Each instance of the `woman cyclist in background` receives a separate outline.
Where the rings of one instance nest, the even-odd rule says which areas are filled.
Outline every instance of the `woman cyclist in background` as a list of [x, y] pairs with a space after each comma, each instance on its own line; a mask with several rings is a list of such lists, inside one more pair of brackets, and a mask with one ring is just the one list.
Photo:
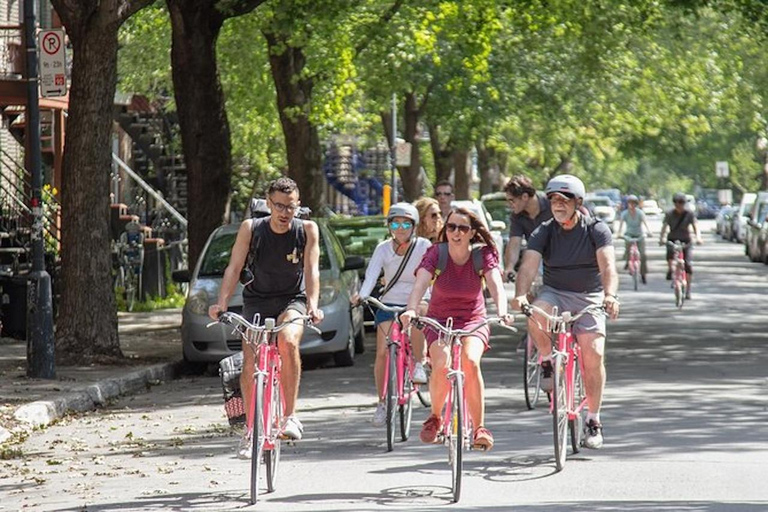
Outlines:
[[[374, 251], [367, 268], [364, 282], [358, 294], [351, 297], [351, 303], [357, 305], [362, 298], [369, 297], [379, 279], [383, 269], [385, 292], [378, 298], [384, 305], [404, 307], [415, 282], [415, 271], [431, 243], [415, 234], [420, 217], [416, 207], [407, 203], [398, 203], [390, 207], [387, 217], [387, 224], [391, 237], [380, 243]], [[377, 342], [374, 374], [377, 392], [379, 401], [373, 417], [374, 424], [383, 424], [386, 419], [386, 405], [383, 395], [387, 350], [387, 337], [394, 319], [394, 313], [378, 310], [375, 316], [376, 336]], [[425, 384], [427, 380], [424, 368], [424, 343], [423, 336], [417, 329], [411, 329], [411, 340], [415, 362], [413, 377], [414, 383]], [[408, 259], [398, 279], [389, 287], [393, 279], [407, 254]]]
[[423, 197], [415, 201], [414, 205], [418, 211], [420, 219], [417, 229], [417, 236], [425, 238], [431, 242], [436, 243], [443, 226], [443, 220], [440, 211], [439, 203], [435, 198]]

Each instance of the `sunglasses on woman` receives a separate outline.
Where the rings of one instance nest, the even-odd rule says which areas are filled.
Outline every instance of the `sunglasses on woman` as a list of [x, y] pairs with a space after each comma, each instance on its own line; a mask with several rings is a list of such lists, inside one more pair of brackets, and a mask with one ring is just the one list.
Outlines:
[[408, 221], [403, 222], [391, 221], [389, 224], [390, 229], [395, 230], [402, 228], [402, 229], [406, 230], [412, 228], [413, 224], [412, 222]]
[[448, 232], [453, 232], [457, 230], [458, 229], [462, 234], [466, 234], [467, 233], [472, 229], [471, 226], [467, 225], [462, 225], [454, 223], [447, 223], [446, 228]]

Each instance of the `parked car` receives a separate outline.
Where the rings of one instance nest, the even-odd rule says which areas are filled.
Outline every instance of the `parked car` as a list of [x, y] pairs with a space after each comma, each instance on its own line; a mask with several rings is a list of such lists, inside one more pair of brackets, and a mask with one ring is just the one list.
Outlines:
[[749, 215], [756, 198], [756, 193], [745, 193], [743, 195], [737, 211], [733, 217], [733, 223], [732, 230], [734, 239], [740, 243], [744, 243], [748, 226]]
[[[320, 292], [319, 305], [325, 315], [324, 320], [318, 325], [321, 335], [306, 328], [300, 344], [301, 355], [320, 354], [332, 354], [338, 366], [351, 366], [354, 361], [354, 354], [362, 352], [364, 339], [363, 316], [360, 308], [351, 309], [349, 299], [361, 287], [358, 271], [365, 264], [362, 256], [347, 256], [344, 249], [325, 219], [315, 219], [319, 226], [320, 238]], [[174, 281], [189, 282], [188, 296], [182, 312], [181, 334], [184, 360], [196, 363], [214, 363], [241, 350], [241, 340], [222, 324], [206, 327], [211, 321], [208, 315], [208, 308], [217, 300], [224, 271], [228, 263], [239, 225], [231, 224], [219, 228], [211, 234], [193, 272], [186, 270], [174, 272]], [[229, 311], [242, 312], [242, 286], [239, 282], [229, 305]]]
[[764, 226], [768, 212], [768, 192], [760, 192], [756, 194], [756, 198], [749, 216], [748, 225], [745, 241], [745, 252], [751, 261], [766, 261], [765, 232]]
[[451, 206], [464, 208], [472, 212], [478, 216], [485, 226], [490, 232], [499, 251], [500, 257], [500, 269], [503, 275], [503, 257], [505, 246], [503, 236], [503, 232], [508, 230], [503, 222], [494, 220], [481, 201], [475, 200], [453, 200]]
[[649, 217], [657, 217], [663, 215], [663, 210], [659, 206], [657, 201], [652, 199], [646, 199], [642, 201], [641, 208], [645, 214]]
[[506, 198], [506, 193], [502, 192], [496, 192], [494, 193], [486, 194], [481, 197], [481, 201], [494, 221], [503, 222], [505, 226], [501, 231], [504, 247], [508, 243], [510, 222], [512, 211]]
[[609, 197], [600, 195], [587, 194], [584, 201], [587, 207], [597, 219], [604, 221], [611, 229], [613, 232], [614, 228], [613, 225], [617, 217], [617, 213], [615, 205]]
[[720, 234], [723, 239], [730, 240], [731, 236], [732, 216], [737, 207], [733, 206], [725, 206], [720, 209], [715, 218], [715, 229], [717, 234]]

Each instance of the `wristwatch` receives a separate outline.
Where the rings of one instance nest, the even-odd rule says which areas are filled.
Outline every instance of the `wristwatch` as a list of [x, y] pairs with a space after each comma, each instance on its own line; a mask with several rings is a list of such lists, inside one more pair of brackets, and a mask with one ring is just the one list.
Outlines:
[[617, 294], [606, 293], [605, 296], [608, 297], [608, 296], [612, 297], [616, 300], [617, 300], [618, 302], [619, 298]]

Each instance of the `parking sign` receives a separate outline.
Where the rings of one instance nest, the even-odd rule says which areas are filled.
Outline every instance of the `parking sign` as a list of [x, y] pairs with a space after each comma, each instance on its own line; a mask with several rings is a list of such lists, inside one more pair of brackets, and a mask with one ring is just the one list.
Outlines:
[[64, 30], [58, 29], [52, 29], [50, 30], [42, 30], [39, 34], [38, 40], [39, 48], [39, 70], [41, 94], [44, 97], [50, 97], [65, 96], [67, 92], [66, 65], [65, 38]]

